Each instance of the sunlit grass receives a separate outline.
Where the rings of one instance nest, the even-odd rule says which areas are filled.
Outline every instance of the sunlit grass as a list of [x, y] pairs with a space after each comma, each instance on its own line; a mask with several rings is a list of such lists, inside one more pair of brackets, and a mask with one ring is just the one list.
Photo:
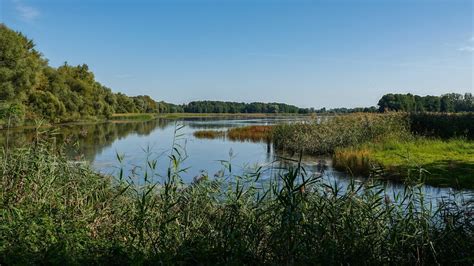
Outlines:
[[470, 188], [474, 188], [474, 141], [470, 141], [463, 139], [453, 139], [447, 140], [433, 139], [417, 137], [410, 140], [391, 139], [381, 142], [377, 142], [367, 143], [357, 148], [342, 148], [336, 151], [334, 155], [335, 166], [340, 169], [349, 168], [355, 172], [366, 174], [370, 169], [371, 164], [378, 164], [395, 175], [404, 175], [411, 169], [422, 168], [428, 171], [426, 182], [430, 184], [439, 185]]

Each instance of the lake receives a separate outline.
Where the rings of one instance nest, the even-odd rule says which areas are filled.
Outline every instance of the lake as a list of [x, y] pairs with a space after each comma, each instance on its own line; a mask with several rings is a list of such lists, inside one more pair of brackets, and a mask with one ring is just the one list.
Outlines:
[[[112, 122], [89, 124], [78, 124], [64, 125], [41, 130], [40, 138], [46, 141], [60, 144], [65, 143], [67, 156], [78, 162], [88, 162], [99, 172], [116, 176], [121, 167], [128, 176], [134, 176], [136, 182], [140, 184], [143, 174], [143, 170], [148, 158], [157, 161], [158, 170], [154, 179], [159, 182], [165, 174], [169, 164], [169, 157], [174, 139], [186, 152], [181, 155], [186, 158], [182, 164], [182, 168], [189, 168], [182, 174], [183, 182], [190, 183], [196, 177], [205, 173], [211, 177], [222, 175], [224, 167], [222, 161], [231, 162], [233, 174], [240, 174], [253, 171], [258, 167], [263, 167], [262, 180], [276, 174], [278, 166], [289, 162], [280, 158], [290, 156], [275, 151], [271, 144], [263, 142], [233, 141], [225, 138], [207, 139], [200, 139], [193, 136], [194, 131], [206, 129], [225, 130], [229, 128], [253, 125], [271, 125], [279, 123], [289, 123], [308, 119], [303, 117], [230, 118], [221, 118], [158, 119], [142, 122]], [[324, 182], [336, 183], [343, 188], [348, 184], [350, 179], [348, 174], [334, 170], [331, 165], [331, 157], [303, 156], [303, 165], [310, 174], [318, 174], [322, 172]], [[33, 142], [37, 135], [34, 129], [11, 129], [8, 134], [4, 129], [1, 140], [4, 146], [8, 138], [8, 145], [11, 147]], [[430, 186], [424, 186], [425, 192], [429, 198], [449, 197], [454, 191], [450, 188], [441, 188]], [[403, 191], [403, 184], [389, 181], [385, 181], [389, 192], [395, 192]], [[464, 190], [460, 193], [471, 197], [473, 192], [469, 190]], [[123, 156], [122, 164], [117, 160], [117, 155]], [[357, 182], [362, 182], [365, 177], [356, 177]]]

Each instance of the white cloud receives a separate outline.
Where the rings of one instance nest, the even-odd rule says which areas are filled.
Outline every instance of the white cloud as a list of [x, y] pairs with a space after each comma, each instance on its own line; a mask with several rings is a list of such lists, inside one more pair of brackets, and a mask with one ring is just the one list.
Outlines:
[[14, 0], [13, 3], [15, 4], [15, 8], [19, 15], [21, 19], [27, 22], [32, 22], [37, 19], [40, 15], [40, 11], [36, 8], [32, 6], [26, 4], [19, 0]]
[[461, 51], [468, 52], [474, 52], [474, 46], [463, 46], [465, 47], [461, 47], [457, 50]]
[[459, 48], [458, 47], [458, 51], [467, 52], [474, 52], [474, 45], [471, 43], [474, 42], [474, 36], [472, 36], [469, 40], [470, 43], [466, 45]]

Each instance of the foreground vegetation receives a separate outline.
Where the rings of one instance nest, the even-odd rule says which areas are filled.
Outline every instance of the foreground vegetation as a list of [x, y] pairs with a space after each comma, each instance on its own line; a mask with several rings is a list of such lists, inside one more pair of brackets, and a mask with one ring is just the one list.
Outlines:
[[156, 176], [158, 166], [151, 155], [145, 163], [130, 174], [119, 171], [116, 177], [104, 176], [96, 173], [87, 166], [66, 160], [60, 149], [38, 142], [33, 146], [3, 151], [0, 156], [0, 171], [2, 175], [0, 187], [0, 264], [121, 264], [125, 263], [200, 264], [389, 264], [472, 264], [474, 256], [474, 226], [472, 202], [451, 198], [434, 207], [423, 197], [422, 188], [417, 182], [420, 176], [412, 176], [404, 193], [393, 197], [371, 179], [361, 184], [352, 183], [346, 188], [326, 184], [317, 176], [308, 176], [302, 167], [296, 164], [289, 164], [270, 180], [260, 180], [263, 169], [236, 176], [228, 163], [224, 162], [224, 175], [212, 180], [204, 175], [196, 177], [195, 183], [184, 185], [181, 179], [183, 154], [177, 139], [170, 155], [170, 166], [165, 176]]

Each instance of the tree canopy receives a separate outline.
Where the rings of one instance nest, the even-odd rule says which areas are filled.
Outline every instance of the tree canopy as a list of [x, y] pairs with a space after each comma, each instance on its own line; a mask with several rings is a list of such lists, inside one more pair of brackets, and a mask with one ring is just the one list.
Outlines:
[[419, 112], [474, 112], [474, 96], [470, 93], [465, 93], [464, 95], [455, 93], [451, 93], [438, 96], [421, 96], [410, 94], [386, 94], [378, 102], [380, 112], [389, 111]]

